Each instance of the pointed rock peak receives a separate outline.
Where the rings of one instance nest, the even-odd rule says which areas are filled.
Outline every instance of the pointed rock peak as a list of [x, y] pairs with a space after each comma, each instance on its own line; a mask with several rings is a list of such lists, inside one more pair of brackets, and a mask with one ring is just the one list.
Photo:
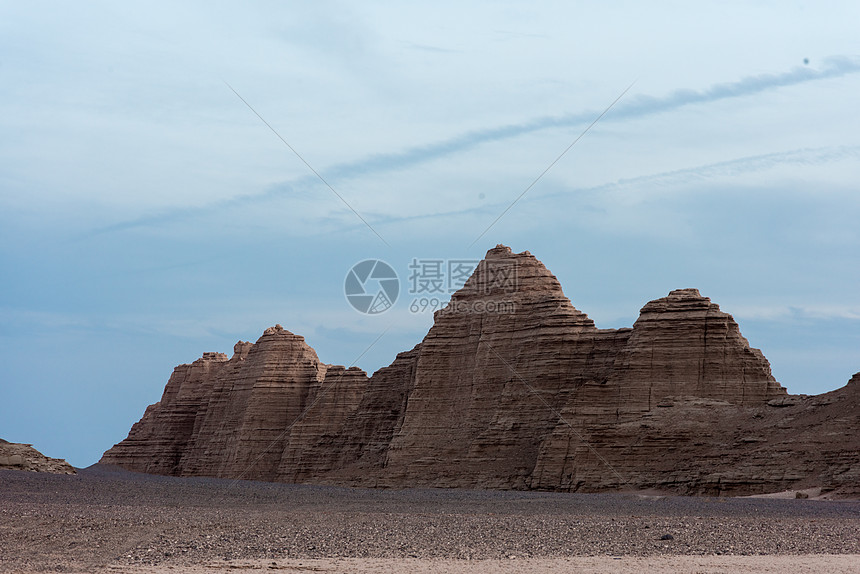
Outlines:
[[341, 365], [325, 364], [327, 376], [331, 376], [341, 374], [359, 374], [367, 376], [367, 373], [362, 369], [356, 366], [352, 366], [346, 367]]
[[497, 244], [495, 247], [487, 251], [485, 258], [487, 259], [499, 256], [511, 255], [513, 250], [509, 247], [502, 244]]
[[273, 337], [300, 341], [304, 342], [304, 337], [300, 335], [297, 335], [284, 328], [279, 323], [274, 326], [266, 329], [258, 342], [265, 338]]
[[249, 360], [262, 355], [283, 353], [283, 357], [289, 357], [288, 361], [297, 361], [307, 359], [315, 363], [319, 362], [315, 350], [308, 345], [304, 337], [293, 333], [278, 324], [265, 330], [263, 334], [254, 344], [249, 347], [248, 354]]
[[698, 289], [694, 288], [685, 288], [683, 289], [677, 289], [673, 290], [669, 293], [668, 298], [673, 299], [688, 299], [692, 298], [701, 299], [703, 298], [700, 293]]
[[478, 265], [463, 287], [452, 298], [460, 300], [466, 298], [490, 296], [491, 297], [530, 293], [541, 293], [563, 295], [561, 285], [555, 276], [537, 259], [527, 251], [515, 254], [510, 247], [500, 244], [486, 252], [486, 256]]
[[248, 342], [239, 340], [234, 346], [234, 353], [232, 359], [239, 360], [245, 359], [253, 346], [253, 343]]
[[719, 306], [711, 302], [709, 298], [701, 295], [698, 289], [691, 288], [673, 290], [665, 297], [653, 300], [649, 302], [641, 309], [640, 314], [644, 314], [660, 312], [709, 311], [720, 312]]
[[520, 253], [513, 253], [512, 248], [502, 244], [498, 244], [493, 248], [489, 249], [485, 255], [485, 259], [504, 258], [525, 258], [536, 259], [528, 250]]
[[218, 352], [204, 352], [201, 358], [194, 362], [206, 363], [211, 362], [226, 362], [228, 359], [226, 354]]
[[265, 330], [263, 334], [267, 335], [279, 333], [284, 333], [292, 335], [292, 333], [284, 329], [281, 324], [277, 324], [273, 327], [270, 327]]
[[860, 372], [854, 374], [850, 380], [849, 379], [848, 385], [852, 385], [857, 387], [860, 388]]

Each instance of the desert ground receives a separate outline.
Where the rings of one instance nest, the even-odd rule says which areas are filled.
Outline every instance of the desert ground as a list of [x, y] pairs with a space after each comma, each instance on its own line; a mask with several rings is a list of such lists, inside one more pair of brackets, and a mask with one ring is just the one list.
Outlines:
[[132, 573], [285, 571], [292, 572], [526, 573], [531, 572], [860, 572], [860, 502], [778, 498], [718, 498], [665, 496], [655, 493], [596, 494], [426, 489], [378, 490], [196, 478], [175, 478], [138, 474], [97, 466], [70, 476], [8, 470], [0, 472], [0, 572], [128, 572]]

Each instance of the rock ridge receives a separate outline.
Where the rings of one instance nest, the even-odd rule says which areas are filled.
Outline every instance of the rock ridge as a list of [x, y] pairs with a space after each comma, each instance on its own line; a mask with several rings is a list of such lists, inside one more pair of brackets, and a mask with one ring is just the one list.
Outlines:
[[[255, 343], [238, 341], [232, 357], [209, 352], [191, 364], [175, 367], [160, 402], [150, 406], [125, 439], [103, 454], [102, 463], [159, 474], [386, 487], [424, 486], [581, 491], [656, 488], [689, 494], [757, 494], [813, 481], [835, 492], [859, 491], [860, 455], [845, 450], [860, 415], [853, 409], [860, 372], [836, 399], [827, 398], [830, 419], [814, 415], [818, 398], [792, 396], [773, 378], [768, 360], [744, 338], [735, 319], [693, 288], [679, 289], [645, 304], [632, 328], [600, 329], [569, 301], [556, 277], [535, 256], [500, 245], [490, 250], [445, 310], [435, 312], [433, 325], [421, 342], [369, 377], [361, 369], [324, 364], [304, 339], [278, 325], [268, 328]], [[807, 452], [791, 439], [792, 431], [815, 443], [817, 451]]]

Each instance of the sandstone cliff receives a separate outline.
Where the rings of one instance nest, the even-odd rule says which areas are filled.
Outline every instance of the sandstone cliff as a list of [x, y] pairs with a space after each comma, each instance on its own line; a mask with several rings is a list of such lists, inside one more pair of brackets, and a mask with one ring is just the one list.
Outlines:
[[[256, 343], [237, 343], [232, 359], [216, 352], [174, 370], [160, 402], [149, 407], [126, 439], [106, 452], [101, 462], [153, 473], [378, 486], [425, 486], [573, 490], [659, 488], [688, 493], [753, 494], [815, 482], [847, 493], [859, 483], [860, 455], [843, 447], [858, 427], [857, 382], [842, 390], [828, 411], [815, 402], [831, 399], [790, 397], [772, 377], [767, 359], [742, 336], [735, 320], [695, 289], [680, 289], [645, 305], [632, 329], [601, 330], [569, 301], [556, 278], [533, 256], [500, 246], [491, 250], [446, 310], [436, 312], [434, 325], [421, 343], [369, 378], [362, 370], [322, 364], [304, 339], [277, 326], [267, 330]], [[816, 452], [805, 450], [811, 440]]]

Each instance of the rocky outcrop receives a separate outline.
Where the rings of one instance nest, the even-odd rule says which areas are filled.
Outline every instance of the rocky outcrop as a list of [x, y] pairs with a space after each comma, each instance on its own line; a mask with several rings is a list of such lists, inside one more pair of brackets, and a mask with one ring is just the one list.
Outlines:
[[[645, 305], [632, 329], [600, 329], [565, 296], [557, 279], [534, 256], [499, 246], [491, 250], [446, 309], [436, 312], [433, 326], [421, 343], [369, 378], [362, 370], [322, 364], [304, 339], [277, 326], [267, 330], [256, 343], [237, 343], [232, 359], [216, 352], [175, 370], [160, 402], [150, 407], [125, 440], [106, 452], [101, 462], [144, 472], [373, 486], [423, 486], [568, 490], [658, 488], [687, 493], [751, 494], [818, 481], [848, 492], [857, 481], [858, 455], [841, 447], [860, 417], [857, 410], [842, 413], [853, 398], [840, 399], [830, 411], [815, 411], [811, 398], [792, 397], [773, 379], [767, 359], [742, 336], [735, 320], [695, 289], [680, 289]], [[815, 443], [817, 452], [804, 454], [804, 446], [790, 437], [803, 435]]]
[[[205, 353], [202, 357], [190, 364], [184, 364], [176, 367], [169, 379], [160, 401], [147, 407], [141, 420], [133, 425], [127, 438], [110, 451], [109, 463], [138, 471], [156, 474], [176, 475], [181, 473], [180, 463], [184, 455], [190, 451], [197, 419], [204, 412], [213, 392], [215, 381], [229, 361], [224, 353]], [[241, 342], [235, 346], [237, 352], [245, 348]], [[238, 353], [233, 358], [235, 364]]]
[[401, 429], [393, 438], [389, 448], [385, 475], [379, 478], [387, 483], [445, 486], [467, 485], [500, 488], [521, 488], [533, 468], [538, 452], [538, 437], [545, 436], [556, 424], [552, 411], [544, 402], [557, 409], [581, 385], [612, 360], [610, 355], [593, 353], [598, 332], [592, 320], [572, 306], [555, 277], [531, 254], [513, 255], [508, 247], [491, 250], [461, 291], [453, 295], [449, 310], [437, 313], [434, 325], [423, 340], [415, 369], [416, 375]]
[[[678, 464], [686, 462], [674, 455], [680, 445], [694, 443], [703, 448], [711, 434], [717, 443], [726, 420], [747, 407], [753, 407], [784, 398], [787, 392], [773, 379], [769, 364], [758, 349], [751, 348], [734, 319], [694, 289], [680, 289], [645, 305], [624, 344], [617, 354], [608, 378], [588, 381], [563, 408], [551, 436], [545, 440], [529, 486], [533, 488], [559, 490], [603, 490], [648, 485], [658, 478], [644, 475], [644, 470], [660, 462], [659, 473], [674, 473]], [[688, 476], [676, 484], [672, 480], [659, 486], [705, 491], [713, 487], [691, 487], [692, 477]], [[678, 408], [665, 418], [666, 407], [683, 403], [688, 409]], [[650, 437], [651, 429], [658, 429], [658, 436]]]
[[300, 477], [304, 481], [315, 481], [366, 486], [380, 486], [391, 483], [385, 480], [388, 463], [388, 451], [393, 437], [400, 433], [415, 381], [415, 371], [420, 350], [420, 344], [410, 351], [398, 354], [395, 360], [390, 366], [380, 369], [369, 380], [364, 394], [358, 407], [345, 423], [341, 433], [331, 437], [320, 452], [327, 454], [322, 458], [335, 461], [332, 472], [326, 475], [306, 476]]
[[773, 379], [769, 363], [758, 349], [752, 348], [742, 335], [735, 320], [695, 289], [679, 289], [662, 298], [649, 302], [641, 310], [630, 337], [619, 355], [608, 384], [622, 394], [622, 406], [643, 411], [651, 410], [655, 397], [670, 396], [681, 394], [726, 401], [738, 405], [755, 405], [785, 394], [785, 390]]
[[232, 359], [221, 353], [207, 353], [192, 364], [177, 367], [167, 384], [161, 401], [147, 408], [142, 419], [132, 427], [128, 438], [105, 453], [101, 461], [137, 471], [182, 476], [200, 475], [263, 480], [297, 480], [330, 470], [332, 466], [318, 456], [316, 449], [332, 435], [337, 436], [348, 416], [356, 410], [367, 385], [367, 374], [359, 369], [322, 364], [303, 338], [277, 325], [266, 330], [257, 343], [240, 342], [235, 345]]
[[0, 470], [15, 470], [61, 474], [76, 474], [75, 469], [63, 459], [53, 458], [44, 455], [29, 444], [13, 443], [0, 439]]
[[578, 426], [579, 435], [561, 430], [547, 445], [564, 446], [566, 455], [562, 457], [549, 453], [536, 470], [534, 488], [595, 491], [623, 488], [654, 489], [684, 494], [741, 495], [818, 488], [832, 497], [860, 497], [860, 387], [850, 385], [819, 396], [787, 396], [762, 405], [739, 407], [725, 401], [687, 396], [665, 397], [650, 411], [614, 424], [593, 423]]

